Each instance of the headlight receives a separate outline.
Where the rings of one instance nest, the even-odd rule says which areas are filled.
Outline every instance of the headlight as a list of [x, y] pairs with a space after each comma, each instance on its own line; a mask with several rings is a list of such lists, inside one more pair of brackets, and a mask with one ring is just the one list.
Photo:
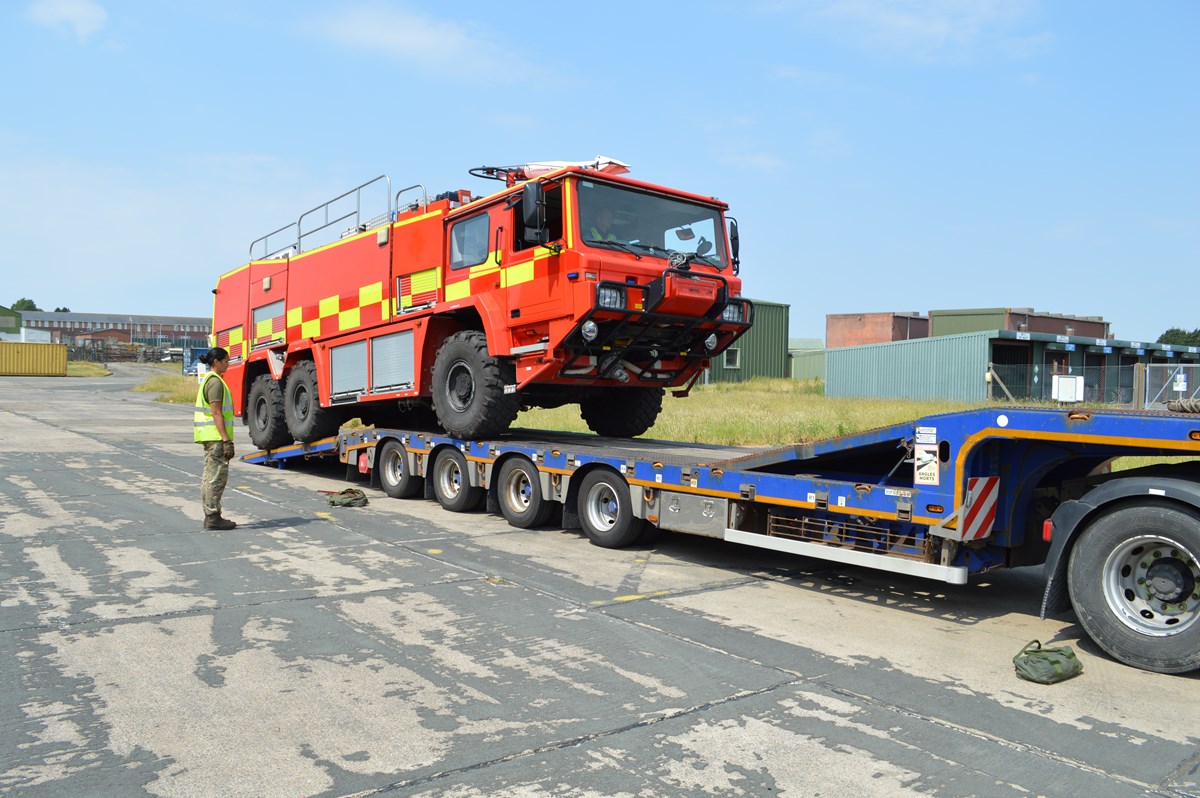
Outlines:
[[609, 309], [623, 309], [625, 306], [625, 292], [623, 288], [611, 286], [600, 286], [597, 290], [597, 303], [598, 307]]
[[732, 303], [726, 305], [722, 313], [722, 319], [727, 322], [741, 323], [743, 320], [743, 305], [740, 303]]
[[594, 321], [588, 319], [582, 326], [580, 332], [585, 341], [589, 342], [594, 341], [597, 336], [599, 331], [598, 326]]

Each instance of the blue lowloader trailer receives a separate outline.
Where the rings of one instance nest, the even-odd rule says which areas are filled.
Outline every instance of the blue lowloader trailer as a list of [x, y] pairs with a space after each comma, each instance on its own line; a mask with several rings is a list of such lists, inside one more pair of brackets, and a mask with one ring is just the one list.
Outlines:
[[351, 474], [366, 475], [392, 498], [435, 498], [447, 511], [468, 512], [485, 504], [520, 529], [553, 523], [582, 530], [598, 547], [623, 547], [661, 530], [706, 536], [780, 552], [960, 584], [995, 569], [1045, 564], [1041, 617], [1072, 609], [1091, 639], [1118, 661], [1147, 670], [1177, 674], [1200, 669], [1200, 461], [1169, 462], [1113, 472], [1111, 462], [1119, 457], [1200, 457], [1200, 414], [1007, 407], [935, 415], [882, 429], [782, 448], [753, 449], [522, 430], [493, 440], [467, 441], [429, 431], [373, 428], [345, 430], [333, 438], [246, 455], [244, 461], [284, 466], [298, 458], [337, 456]]

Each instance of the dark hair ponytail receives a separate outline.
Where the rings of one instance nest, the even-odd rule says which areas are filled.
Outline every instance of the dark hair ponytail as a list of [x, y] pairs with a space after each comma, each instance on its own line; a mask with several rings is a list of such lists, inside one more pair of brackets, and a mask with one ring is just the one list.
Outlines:
[[227, 350], [221, 347], [213, 347], [200, 357], [200, 361], [210, 367], [215, 361], [227, 359], [229, 355]]

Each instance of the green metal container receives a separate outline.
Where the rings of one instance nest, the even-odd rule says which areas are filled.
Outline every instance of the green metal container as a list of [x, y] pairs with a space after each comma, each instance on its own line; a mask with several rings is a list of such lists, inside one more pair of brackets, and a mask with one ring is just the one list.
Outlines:
[[744, 382], [757, 377], [787, 378], [789, 374], [788, 339], [789, 305], [755, 300], [751, 300], [755, 305], [754, 325], [725, 352], [713, 358], [704, 379], [708, 382]]

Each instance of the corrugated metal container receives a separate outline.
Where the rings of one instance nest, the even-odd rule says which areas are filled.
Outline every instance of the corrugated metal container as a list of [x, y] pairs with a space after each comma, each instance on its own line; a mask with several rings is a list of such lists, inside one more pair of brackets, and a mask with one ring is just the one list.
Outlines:
[[1009, 311], [1006, 307], [987, 309], [929, 310], [929, 336], [953, 335], [972, 332], [1005, 329]]
[[798, 380], [811, 380], [816, 379], [825, 380], [825, 350], [817, 350], [815, 351], [795, 352], [791, 353], [791, 378]]
[[992, 332], [984, 331], [958, 335], [826, 350], [825, 395], [832, 397], [881, 397], [979, 402], [988, 398], [987, 370]]
[[730, 349], [713, 358], [706, 378], [708, 382], [742, 382], [758, 377], [788, 378], [789, 374], [788, 349], [789, 305], [755, 300], [750, 300], [756, 305], [753, 326]]
[[60, 344], [0, 342], [0, 376], [67, 376], [67, 345]]

